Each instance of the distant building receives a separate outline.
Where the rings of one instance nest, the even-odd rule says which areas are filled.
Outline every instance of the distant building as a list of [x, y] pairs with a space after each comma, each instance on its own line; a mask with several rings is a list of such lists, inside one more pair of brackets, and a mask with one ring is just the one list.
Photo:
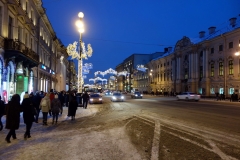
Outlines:
[[[208, 27], [208, 34], [204, 31], [199, 32], [199, 37], [196, 39], [192, 39], [185, 36], [177, 42], [173, 48], [171, 47], [165, 48], [164, 53], [157, 57], [152, 58], [149, 54], [149, 58], [145, 58], [146, 62], [144, 63], [142, 58], [133, 56], [125, 59], [123, 65], [125, 70], [129, 71], [133, 77], [131, 76], [125, 80], [124, 84], [128, 89], [128, 81], [135, 88], [141, 91], [158, 93], [161, 94], [165, 92], [171, 93], [189, 91], [198, 93], [207, 96], [213, 96], [217, 93], [223, 94], [228, 97], [233, 93], [239, 94], [240, 78], [239, 80], [240, 70], [240, 21], [236, 17], [229, 19], [229, 24], [222, 28], [218, 29], [215, 27]], [[137, 70], [136, 65], [141, 63], [141, 61], [147, 69], [146, 71], [141, 71]]]

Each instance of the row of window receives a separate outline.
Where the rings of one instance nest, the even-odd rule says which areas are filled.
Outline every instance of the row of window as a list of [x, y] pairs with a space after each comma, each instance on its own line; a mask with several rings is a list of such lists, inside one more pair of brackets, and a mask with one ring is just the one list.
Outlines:
[[[165, 68], [166, 64], [168, 67], [170, 63], [169, 64], [169, 60], [167, 63], [159, 64], [161, 65], [158, 64], [157, 68], [163, 67], [164, 66]], [[172, 66], [172, 62], [171, 60], [171, 64]]]
[[[233, 42], [229, 42], [228, 47], [228, 49], [232, 49], [234, 47]], [[223, 51], [223, 45], [219, 45], [218, 47], [218, 51]], [[210, 50], [210, 53], [213, 54], [215, 49], [214, 48], [213, 46]], [[239, 43], [240, 45], [240, 41], [239, 39]]]

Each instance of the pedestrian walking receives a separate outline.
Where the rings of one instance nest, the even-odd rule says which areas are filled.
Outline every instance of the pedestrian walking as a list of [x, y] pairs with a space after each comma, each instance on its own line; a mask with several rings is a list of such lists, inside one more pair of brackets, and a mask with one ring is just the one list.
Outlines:
[[69, 115], [71, 118], [71, 120], [75, 120], [76, 111], [78, 106], [78, 104], [76, 100], [76, 98], [72, 93], [71, 97], [71, 101], [69, 103]]
[[7, 135], [5, 139], [8, 143], [11, 143], [10, 138], [16, 139], [16, 133], [15, 131], [19, 128], [20, 120], [20, 113], [22, 110], [20, 103], [20, 98], [19, 94], [14, 94], [8, 104], [6, 108], [6, 124], [5, 128], [10, 130]]
[[50, 94], [47, 93], [43, 99], [41, 100], [40, 107], [41, 111], [42, 109], [43, 119], [43, 125], [48, 125], [47, 122], [47, 117], [48, 113], [51, 108], [50, 99]]
[[34, 121], [35, 109], [33, 101], [33, 94], [30, 94], [30, 96], [27, 94], [25, 94], [23, 98], [22, 104], [23, 112], [23, 116], [24, 122], [26, 125], [26, 130], [24, 136], [25, 141], [27, 138], [31, 138], [30, 131], [32, 127], [32, 125]]
[[61, 107], [61, 112], [60, 112], [62, 116], [63, 107], [64, 103], [64, 95], [63, 91], [61, 91], [58, 96], [59, 101], [60, 99]]
[[40, 110], [40, 103], [42, 99], [42, 95], [41, 97], [40, 92], [37, 92], [35, 96], [33, 98], [33, 102], [37, 112], [35, 116], [35, 123], [38, 123], [38, 121]]
[[[53, 92], [53, 89], [50, 89], [50, 94], [49, 96], [50, 100], [50, 104], [53, 99], [54, 99], [55, 95]], [[49, 110], [49, 115], [52, 116], [51, 110]]]
[[86, 92], [82, 95], [83, 103], [83, 108], [87, 109], [88, 101], [89, 103], [89, 98], [90, 98], [87, 92]]
[[63, 112], [61, 110], [61, 103], [59, 99], [58, 100], [58, 95], [56, 94], [54, 99], [52, 100], [51, 105], [51, 110], [53, 118], [52, 123], [53, 125], [55, 120], [55, 124], [57, 124], [59, 112]]
[[3, 128], [3, 126], [1, 118], [2, 118], [2, 117], [5, 113], [5, 106], [4, 102], [1, 98], [1, 95], [0, 97], [0, 132]]

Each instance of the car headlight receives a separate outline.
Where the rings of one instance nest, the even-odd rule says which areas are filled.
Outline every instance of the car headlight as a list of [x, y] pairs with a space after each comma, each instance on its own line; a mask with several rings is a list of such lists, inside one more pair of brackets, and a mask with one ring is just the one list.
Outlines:
[[92, 97], [91, 99], [90, 97], [90, 101], [93, 101]]
[[116, 97], [114, 96], [111, 98], [116, 99]]
[[144, 96], [142, 94], [139, 96]]
[[135, 96], [138, 96], [136, 93]]
[[124, 96], [121, 96], [121, 99], [124, 99]]
[[102, 98], [99, 98], [100, 101], [102, 101]]

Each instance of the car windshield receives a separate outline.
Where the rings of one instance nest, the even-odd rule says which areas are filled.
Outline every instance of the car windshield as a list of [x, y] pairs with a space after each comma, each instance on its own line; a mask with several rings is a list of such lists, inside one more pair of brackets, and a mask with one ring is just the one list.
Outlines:
[[98, 94], [94, 94], [90, 95], [90, 97], [100, 97], [100, 95]]
[[114, 93], [113, 96], [121, 96], [121, 93]]
[[189, 94], [195, 94], [197, 93], [189, 92]]
[[135, 92], [135, 94], [142, 94], [139, 92]]

